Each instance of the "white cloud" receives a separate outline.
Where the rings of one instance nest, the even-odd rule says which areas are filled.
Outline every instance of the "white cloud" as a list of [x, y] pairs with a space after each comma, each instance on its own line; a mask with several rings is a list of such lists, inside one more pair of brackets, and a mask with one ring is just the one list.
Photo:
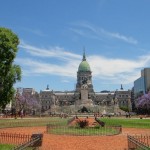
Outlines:
[[61, 80], [61, 82], [65, 83], [69, 83], [71, 81], [67, 80]]
[[140, 77], [140, 73], [141, 69], [147, 66], [150, 62], [150, 56], [145, 56], [138, 58], [136, 59], [138, 60], [116, 59], [108, 58], [100, 56], [90, 56], [89, 58], [89, 62], [93, 72], [93, 75], [97, 78], [104, 80], [107, 80], [108, 82], [119, 83], [130, 83], [134, 81], [136, 79]]
[[72, 28], [70, 28], [70, 30], [80, 35], [85, 36], [86, 35], [83, 30]]
[[137, 44], [138, 42], [137, 40], [132, 37], [123, 35], [119, 33], [115, 32], [110, 32], [103, 29], [104, 28], [97, 27], [88, 23], [86, 23], [80, 22], [82, 23], [77, 23], [73, 25], [75, 26], [73, 29], [73, 26], [70, 30], [77, 34], [78, 34], [85, 37], [97, 39], [101, 40], [105, 38], [112, 38], [124, 41], [125, 42], [132, 44]]
[[138, 41], [131, 37], [129, 37], [122, 35], [119, 33], [114, 33], [103, 30], [103, 33], [113, 38], [115, 38], [129, 43], [133, 44], [137, 44], [138, 42]]
[[[41, 61], [33, 60], [29, 58], [17, 58], [16, 61], [17, 63], [21, 64], [21, 65], [23, 69], [23, 75], [34, 76], [32, 75], [48, 74], [62, 76], [71, 77], [75, 77], [76, 75], [76, 73], [78, 65], [77, 64], [79, 63], [76, 63], [76, 65], [73, 63], [67, 63], [63, 65], [57, 65], [49, 63], [46, 63]], [[25, 75], [24, 73], [25, 71]]]
[[[39, 57], [30, 58], [30, 56], [27, 57], [29, 58], [18, 58], [16, 59], [16, 63], [20, 64], [22, 66], [23, 70], [23, 75], [33, 76], [34, 75], [45, 75], [43, 74], [62, 76], [60, 77], [65, 77], [67, 79], [66, 77], [69, 77], [76, 78], [78, 67], [81, 61], [82, 56], [66, 51], [62, 48], [58, 48], [58, 51], [54, 51], [54, 49], [43, 49], [32, 46], [25, 44], [27, 45], [20, 46], [24, 49], [30, 54]], [[89, 62], [94, 78], [104, 81], [107, 83], [113, 84], [121, 83], [126, 84], [133, 83], [133, 81], [140, 77], [140, 73], [141, 69], [148, 66], [150, 62], [150, 55], [144, 55], [140, 57], [136, 60], [120, 59], [109, 58], [98, 55], [95, 55], [87, 57], [87, 61]], [[40, 57], [51, 58], [51, 57], [56, 58], [64, 58], [60, 60], [55, 60], [57, 61], [52, 63], [48, 62], [45, 62], [43, 58], [40, 61]]]
[[32, 55], [34, 56], [43, 57], [53, 57], [62, 59], [66, 60], [75, 58], [76, 59], [81, 59], [81, 56], [76, 54], [74, 54], [64, 50], [64, 49], [57, 46], [56, 47], [52, 47], [48, 49], [35, 47], [36, 46], [32, 46], [28, 44], [27, 44], [23, 41], [21, 41], [21, 45], [20, 43], [19, 47], [22, 48]]
[[21, 27], [21, 29], [30, 33], [32, 33], [36, 35], [44, 37], [47, 36], [47, 35], [40, 30], [38, 29], [32, 29], [24, 27]]
[[134, 71], [132, 70], [138, 67], [139, 68], [143, 67], [146, 62], [145, 63], [143, 59], [142, 59], [137, 62], [137, 61], [126, 60], [122, 59], [113, 59], [100, 56], [90, 56], [89, 59], [89, 61], [93, 70], [95, 73], [95, 75], [100, 74], [107, 74], [107, 76], [113, 76], [115, 72], [116, 73], [120, 73]]

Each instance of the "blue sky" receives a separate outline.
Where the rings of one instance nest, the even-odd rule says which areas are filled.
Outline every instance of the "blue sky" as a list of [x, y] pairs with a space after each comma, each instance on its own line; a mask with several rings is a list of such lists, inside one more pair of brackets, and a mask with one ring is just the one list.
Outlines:
[[108, 90], [115, 90], [120, 88], [120, 84], [123, 84], [124, 89], [132, 89], [134, 80], [140, 77], [140, 70], [145, 67], [150, 67], [150, 21], [149, 17], [150, 13], [150, 0], [69, 0], [13, 0], [1, 0], [0, 19], [0, 26], [10, 28], [19, 36], [20, 40], [19, 50], [15, 62], [22, 67], [22, 81], [17, 83], [14, 87], [31, 87], [38, 91], [46, 89], [47, 83], [52, 90], [74, 90], [75, 88], [78, 66], [82, 59], [83, 47], [85, 47], [87, 58], [91, 68], [93, 77], [93, 83], [95, 91]]

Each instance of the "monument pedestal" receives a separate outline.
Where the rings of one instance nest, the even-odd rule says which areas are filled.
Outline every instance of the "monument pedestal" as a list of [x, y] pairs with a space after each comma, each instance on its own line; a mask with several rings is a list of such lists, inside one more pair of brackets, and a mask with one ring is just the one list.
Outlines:
[[87, 84], [83, 84], [81, 87], [81, 99], [77, 101], [76, 100], [76, 105], [80, 107], [80, 108], [84, 106], [85, 107], [90, 108], [88, 107], [93, 107], [93, 101], [92, 100], [88, 98], [88, 85]]
[[77, 100], [76, 102], [76, 106], [83, 107], [83, 106], [88, 107], [93, 107], [94, 105], [93, 106], [93, 101], [90, 99], [85, 100], [83, 101], [84, 100], [80, 101], [82, 100]]

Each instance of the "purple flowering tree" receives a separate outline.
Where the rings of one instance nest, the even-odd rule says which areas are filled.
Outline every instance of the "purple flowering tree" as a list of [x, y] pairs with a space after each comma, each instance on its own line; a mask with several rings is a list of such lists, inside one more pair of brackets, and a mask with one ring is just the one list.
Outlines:
[[144, 94], [144, 95], [138, 98], [137, 103], [137, 107], [140, 112], [141, 110], [141, 113], [150, 114], [150, 91], [148, 94]]
[[37, 94], [32, 95], [27, 93], [16, 93], [16, 105], [15, 103], [16, 107], [16, 110], [19, 114], [20, 116], [22, 112], [25, 116], [25, 113], [30, 113], [34, 110], [36, 110], [40, 109], [40, 104], [39, 99]]

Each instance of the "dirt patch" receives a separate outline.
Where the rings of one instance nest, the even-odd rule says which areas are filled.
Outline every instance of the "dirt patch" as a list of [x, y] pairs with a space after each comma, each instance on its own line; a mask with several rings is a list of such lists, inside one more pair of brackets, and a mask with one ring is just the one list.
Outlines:
[[8, 128], [0, 129], [0, 132], [17, 133], [24, 134], [42, 133], [44, 133], [46, 131], [46, 127], [18, 127], [16, 128]]

